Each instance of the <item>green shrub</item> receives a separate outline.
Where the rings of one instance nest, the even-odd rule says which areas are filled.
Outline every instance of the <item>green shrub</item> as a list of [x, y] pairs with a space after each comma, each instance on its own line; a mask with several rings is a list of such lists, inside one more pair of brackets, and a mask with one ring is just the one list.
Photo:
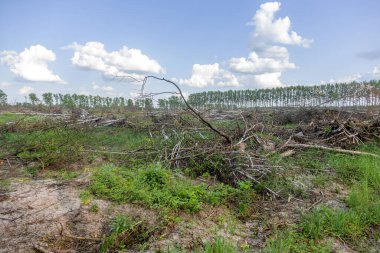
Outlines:
[[191, 213], [199, 211], [203, 204], [219, 205], [224, 203], [236, 190], [229, 186], [220, 184], [210, 187], [204, 184], [194, 184], [191, 180], [178, 177], [171, 171], [164, 168], [159, 164], [150, 164], [131, 169], [126, 169], [110, 165], [106, 165], [98, 169], [93, 175], [89, 190], [98, 197], [103, 197], [118, 202], [124, 202], [139, 203], [147, 206], [151, 208], [159, 208], [177, 211], [182, 209]]
[[168, 184], [170, 180], [170, 175], [169, 171], [165, 170], [164, 170], [159, 166], [152, 166], [143, 171], [141, 175], [142, 183], [147, 185], [153, 188], [157, 187], [161, 187]]

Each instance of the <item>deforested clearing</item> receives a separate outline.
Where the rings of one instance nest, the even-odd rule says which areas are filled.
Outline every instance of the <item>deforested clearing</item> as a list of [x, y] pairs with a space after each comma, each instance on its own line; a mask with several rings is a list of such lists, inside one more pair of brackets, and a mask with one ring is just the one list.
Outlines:
[[349, 1], [232, 1], [168, 0], [152, 1], [110, 0], [106, 1], [76, 0], [55, 1], [37, 0], [22, 1], [0, 0], [0, 253], [238, 253], [380, 253], [380, 32], [380, 0]]
[[2, 236], [0, 240], [6, 252], [28, 252], [48, 250], [52, 252], [189, 252], [376, 252], [379, 248], [380, 202], [380, 151], [379, 142], [380, 130], [378, 106], [334, 107], [222, 108], [217, 103], [202, 111], [193, 101], [190, 105], [196, 114], [180, 101], [177, 108], [102, 106], [68, 108], [65, 104], [4, 106], [0, 115], [1, 127], [1, 192], [0, 199]]

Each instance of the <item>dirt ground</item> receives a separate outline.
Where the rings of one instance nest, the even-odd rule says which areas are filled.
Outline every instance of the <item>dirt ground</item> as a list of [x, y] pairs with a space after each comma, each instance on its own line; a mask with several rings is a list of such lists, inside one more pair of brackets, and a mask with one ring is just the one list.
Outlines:
[[[105, 200], [91, 200], [91, 204], [95, 204], [99, 207], [97, 212], [92, 212], [89, 205], [85, 205], [81, 202], [80, 195], [81, 189], [89, 183], [89, 173], [82, 173], [77, 179], [69, 181], [59, 181], [51, 179], [35, 180], [20, 178], [12, 178], [12, 182], [7, 193], [2, 193], [0, 201], [0, 230], [2, 234], [0, 238], [0, 252], [38, 252], [44, 249], [54, 249], [54, 252], [98, 252], [104, 234], [108, 233], [108, 223], [117, 214], [123, 214], [132, 217], [137, 217], [150, 227], [160, 224], [159, 215], [156, 211], [150, 210], [131, 204], [117, 205]], [[304, 210], [309, 208], [313, 204], [295, 199], [289, 199], [275, 205], [269, 201], [257, 203], [255, 207], [257, 216], [243, 221], [236, 219], [227, 207], [219, 207], [207, 208], [196, 214], [181, 213], [179, 221], [161, 229], [157, 235], [151, 237], [144, 250], [128, 250], [124, 252], [154, 252], [167, 249], [174, 244], [190, 249], [200, 245], [216, 236], [228, 238], [240, 245], [246, 245], [252, 250], [261, 248], [272, 227], [281, 227], [296, 220]], [[339, 241], [334, 241], [335, 252], [354, 252]], [[324, 193], [324, 203], [332, 205], [337, 205], [339, 198]], [[264, 222], [263, 216], [272, 221], [270, 225]], [[318, 196], [322, 196], [320, 192], [315, 192], [315, 200], [318, 201]]]
[[77, 185], [82, 182], [78, 181], [67, 183], [59, 183], [53, 180], [20, 181], [12, 180], [11, 191], [3, 196], [3, 201], [0, 202], [0, 230], [3, 231], [0, 241], [0, 252], [33, 252], [33, 245], [38, 243], [48, 237], [62, 234], [67, 223], [80, 213], [81, 207]]
[[[85, 173], [76, 179], [66, 182], [60, 182], [52, 179], [40, 180], [34, 180], [19, 178], [12, 178], [12, 182], [7, 193], [2, 193], [0, 201], [0, 230], [2, 234], [0, 238], [0, 252], [35, 252], [41, 249], [55, 249], [55, 252], [98, 252], [102, 237], [107, 231], [107, 226], [110, 220], [118, 213], [141, 219], [149, 226], [156, 226], [159, 222], [157, 213], [132, 204], [116, 205], [104, 200], [92, 200], [91, 204], [95, 204], [99, 207], [97, 212], [92, 212], [89, 205], [81, 203], [80, 195], [81, 187], [87, 184], [89, 179], [89, 175]], [[181, 214], [181, 221], [172, 226], [166, 227], [161, 233], [160, 239], [151, 242], [146, 252], [154, 252], [159, 249], [166, 249], [171, 245], [181, 245], [190, 248], [209, 239], [216, 234], [229, 237], [234, 240], [251, 244], [263, 243], [251, 240], [252, 230], [258, 224], [252, 223], [242, 224], [236, 220], [232, 220], [232, 216], [226, 208], [215, 207], [202, 211], [194, 216], [186, 213]], [[220, 217], [224, 217], [222, 221]]]

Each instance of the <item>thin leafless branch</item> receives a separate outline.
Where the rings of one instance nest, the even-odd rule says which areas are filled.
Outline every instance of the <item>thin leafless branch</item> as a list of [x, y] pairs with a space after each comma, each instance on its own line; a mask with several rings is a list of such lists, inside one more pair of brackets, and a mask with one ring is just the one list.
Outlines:
[[199, 111], [194, 108], [188, 103], [179, 86], [174, 82], [168, 79], [162, 78], [157, 77], [152, 75], [145, 76], [144, 80], [139, 80], [132, 76], [126, 75], [128, 76], [115, 76], [118, 78], [128, 78], [133, 80], [134, 81], [138, 82], [142, 82], [142, 84], [140, 96], [144, 98], [144, 92], [146, 84], [149, 78], [151, 79], [155, 79], [157, 80], [166, 82], [174, 86], [178, 91], [178, 92], [187, 108], [205, 125], [209, 128], [214, 132], [225, 139], [229, 145], [230, 144], [232, 143], [232, 138], [222, 131], [216, 128], [208, 121], [203, 117]]

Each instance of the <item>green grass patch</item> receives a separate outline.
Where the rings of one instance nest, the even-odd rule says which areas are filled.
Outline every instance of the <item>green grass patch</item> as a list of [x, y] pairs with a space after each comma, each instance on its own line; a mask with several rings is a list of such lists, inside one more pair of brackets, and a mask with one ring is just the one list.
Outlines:
[[190, 180], [176, 175], [170, 170], [166, 169], [160, 164], [141, 165], [135, 168], [127, 169], [110, 165], [101, 166], [93, 175], [89, 189], [95, 196], [109, 199], [113, 201], [121, 203], [125, 202], [142, 204], [150, 208], [158, 208], [166, 210], [184, 210], [191, 213], [199, 211], [203, 205], [219, 205], [225, 203], [227, 198], [233, 197], [239, 190], [223, 184], [218, 184], [211, 186], [204, 184], [195, 184]]
[[64, 181], [68, 181], [74, 179], [78, 177], [80, 173], [77, 171], [73, 171], [67, 170], [62, 168], [62, 169], [59, 170], [49, 171], [44, 174], [44, 176], [48, 178], [52, 178]]
[[80, 195], [81, 203], [84, 205], [89, 205], [91, 203], [92, 199], [91, 193], [87, 190], [85, 190], [81, 192]]
[[[239, 252], [236, 245], [230, 240], [223, 237], [216, 237], [215, 239], [207, 241], [204, 245], [202, 245], [191, 251], [191, 252], [200, 253], [234, 253]], [[186, 249], [184, 249], [181, 245], [177, 245], [169, 249], [162, 252], [169, 253], [185, 253], [190, 251]]]
[[19, 123], [16, 127], [18, 129], [24, 129], [22, 130], [28, 129], [30, 125], [34, 125], [42, 123], [47, 119], [45, 116], [37, 115], [18, 114], [14, 113], [6, 112], [8, 113], [1, 113], [0, 116], [0, 125], [5, 124], [10, 122], [14, 122]]
[[0, 155], [15, 154], [25, 161], [37, 161], [39, 168], [44, 168], [53, 165], [62, 167], [78, 160], [81, 156], [80, 151], [82, 147], [82, 143], [85, 136], [82, 132], [74, 129], [56, 128], [44, 131], [37, 131], [29, 133], [27, 132], [8, 132], [1, 135], [0, 142], [5, 144], [0, 150]]
[[300, 226], [303, 230], [303, 233], [308, 237], [312, 239], [321, 239], [327, 236], [339, 237], [347, 239], [355, 239], [359, 238], [364, 235], [364, 232], [367, 226], [367, 216], [353, 209], [345, 210], [336, 210], [327, 207], [321, 206], [305, 216], [302, 221]]
[[[26, 162], [30, 163], [28, 170], [31, 175], [37, 175], [42, 168], [55, 169], [60, 169], [81, 160], [90, 162], [100, 156], [104, 158], [118, 163], [127, 162], [134, 163], [138, 160], [150, 161], [154, 160], [155, 156], [145, 154], [130, 156], [102, 153], [92, 153], [80, 152], [83, 150], [97, 150], [126, 152], [142, 148], [159, 148], [161, 144], [162, 139], [154, 137], [150, 138], [147, 133], [143, 133], [131, 129], [121, 128], [68, 128], [57, 126], [50, 126], [47, 121], [47, 129], [31, 131], [25, 129], [6, 132], [0, 136], [0, 143], [5, 144], [0, 147], [0, 156], [5, 156], [11, 154], [15, 154]], [[55, 175], [64, 179], [70, 179], [75, 176], [73, 173], [63, 173], [60, 175]]]
[[313, 180], [313, 185], [316, 187], [324, 187], [328, 185], [332, 180], [332, 177], [329, 175], [323, 174], [319, 174], [318, 176], [317, 174]]
[[91, 212], [96, 213], [99, 211], [99, 206], [95, 203], [91, 205], [90, 210]]
[[112, 151], [132, 150], [144, 147], [152, 146], [157, 142], [156, 138], [150, 138], [147, 131], [142, 132], [136, 131], [132, 129], [115, 127], [115, 128], [103, 127], [101, 128], [93, 129], [86, 140], [85, 144], [88, 148], [97, 147], [96, 149], [100, 150], [104, 149]]
[[142, 244], [148, 240], [151, 235], [152, 231], [146, 226], [142, 220], [135, 220], [128, 216], [122, 215], [117, 215], [111, 222], [110, 227], [110, 231], [109, 235], [105, 238], [104, 242], [101, 247], [99, 252], [117, 252], [134, 247], [135, 245]]
[[[341, 154], [330, 154], [328, 158], [328, 162], [337, 172], [343, 182], [352, 184], [359, 181], [363, 181], [368, 182], [369, 186], [378, 191], [380, 191], [380, 158], [376, 158], [369, 156], [361, 155], [353, 156]], [[380, 154], [380, 148], [375, 146], [363, 146], [359, 149], [376, 154]]]
[[10, 122], [13, 122], [21, 119], [26, 116], [25, 115], [21, 115], [12, 113], [4, 113], [0, 114], [0, 125], [3, 124]]
[[11, 185], [11, 180], [9, 179], [0, 179], [0, 192], [5, 192], [9, 190]]
[[[311, 151], [307, 152], [303, 152], [301, 158], [306, 161], [296, 161], [294, 157], [287, 160], [294, 164], [311, 168], [318, 172], [318, 167], [326, 168], [327, 167], [337, 172], [337, 177], [333, 180], [338, 180], [350, 186], [350, 191], [346, 201], [347, 209], [336, 209], [322, 205], [316, 208], [302, 217], [300, 224], [296, 225], [296, 229], [288, 229], [282, 232], [275, 234], [267, 243], [266, 248], [267, 252], [331, 252], [325, 243], [327, 237], [339, 238], [343, 239], [351, 244], [355, 247], [355, 242], [360, 242], [365, 241], [371, 228], [375, 228], [380, 225], [380, 159], [367, 156], [341, 154], [337, 153], [330, 153], [317, 156], [317, 151]], [[318, 173], [314, 179], [313, 185], [317, 186], [324, 186], [326, 181], [333, 176]], [[363, 146], [358, 149], [377, 154], [380, 154], [380, 148], [375, 146]], [[284, 160], [275, 156], [271, 158], [277, 163]], [[320, 159], [316, 161], [310, 161], [313, 154]]]
[[271, 239], [266, 242], [266, 246], [263, 252], [270, 253], [328, 253], [332, 252], [332, 245], [326, 242], [311, 240], [303, 234], [298, 232], [293, 229], [288, 229], [288, 230], [276, 233]]
[[204, 250], [199, 252], [210, 253], [234, 253], [238, 251], [236, 245], [230, 241], [222, 237], [217, 237], [214, 241], [210, 241], [206, 242], [205, 247], [204, 245]]

